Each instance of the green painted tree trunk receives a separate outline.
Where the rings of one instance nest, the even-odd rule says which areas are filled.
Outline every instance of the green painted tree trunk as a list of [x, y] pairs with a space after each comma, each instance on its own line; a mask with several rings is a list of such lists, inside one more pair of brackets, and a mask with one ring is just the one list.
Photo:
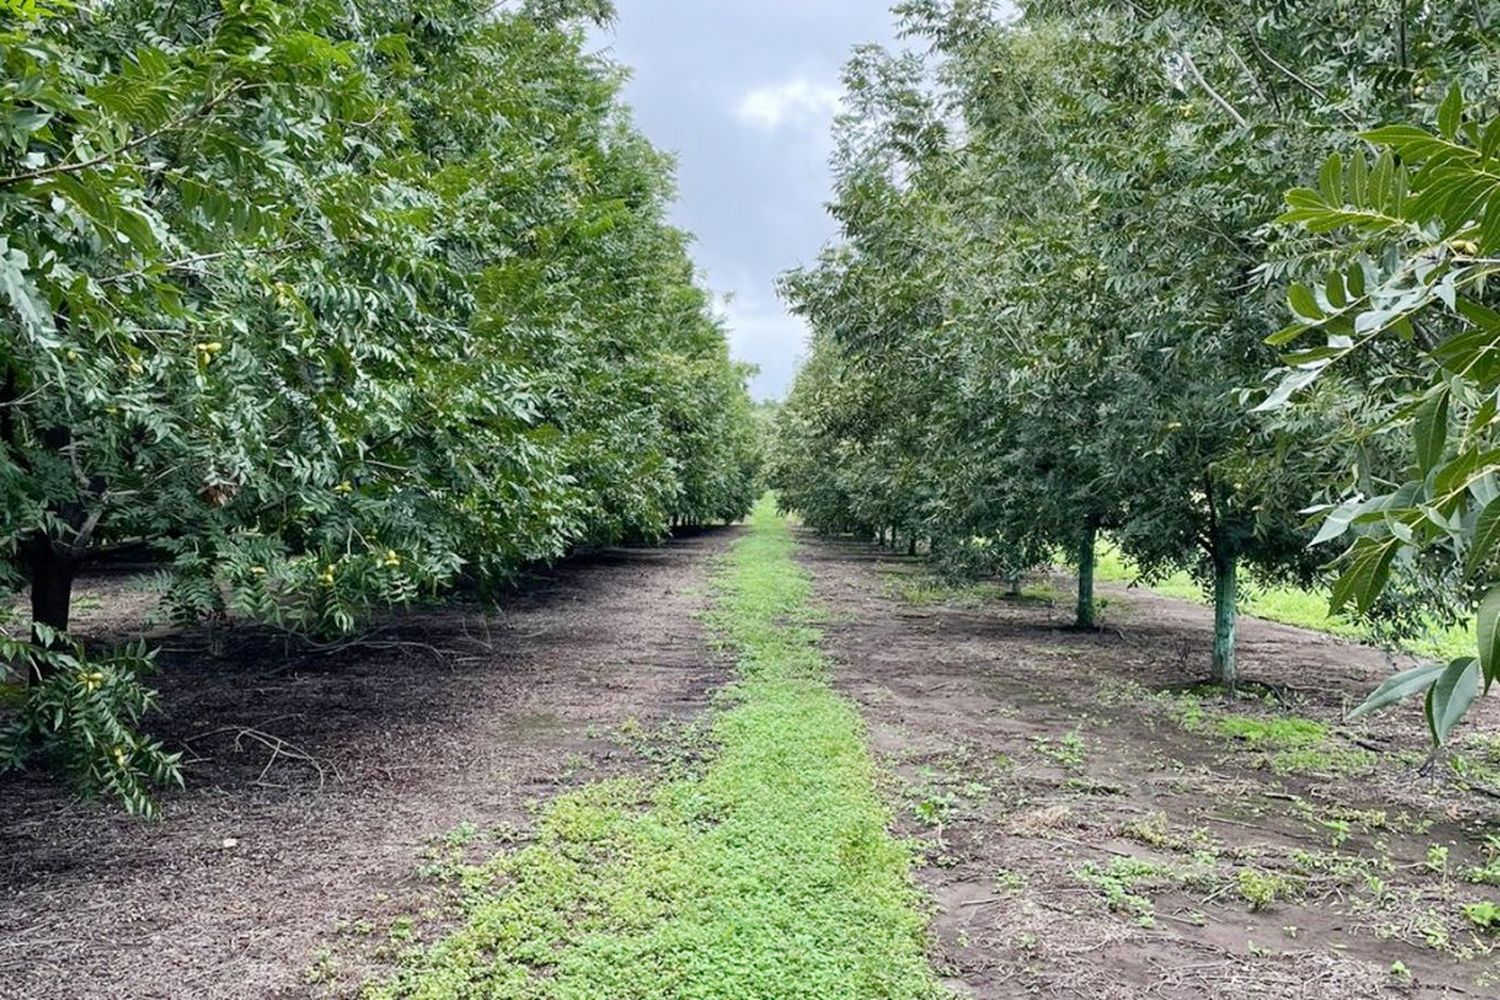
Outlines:
[[1081, 629], [1091, 629], [1095, 627], [1094, 581], [1095, 571], [1095, 549], [1097, 538], [1097, 528], [1090, 523], [1085, 529], [1081, 538], [1077, 555], [1078, 583], [1076, 618], [1076, 626]]
[[1213, 679], [1217, 683], [1233, 689], [1237, 679], [1235, 652], [1237, 620], [1237, 559], [1233, 556], [1215, 558], [1214, 605]]

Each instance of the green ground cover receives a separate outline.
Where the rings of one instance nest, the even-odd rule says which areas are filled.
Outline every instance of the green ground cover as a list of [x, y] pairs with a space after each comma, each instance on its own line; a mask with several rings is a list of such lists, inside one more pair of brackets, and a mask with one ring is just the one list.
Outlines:
[[764, 500], [716, 577], [711, 629], [738, 656], [739, 680], [720, 698], [706, 763], [653, 785], [638, 779], [600, 781], [559, 797], [542, 809], [533, 842], [475, 867], [459, 866], [449, 875], [465, 888], [458, 924], [435, 943], [411, 951], [396, 978], [367, 991], [372, 998], [504, 997], [508, 1000], [758, 1000], [842, 998], [921, 1000], [943, 996], [926, 961], [924, 902], [911, 881], [909, 848], [887, 832], [892, 817], [876, 792], [876, 776], [858, 711], [831, 689], [810, 604], [810, 580], [793, 559], [791, 533], [770, 502]]

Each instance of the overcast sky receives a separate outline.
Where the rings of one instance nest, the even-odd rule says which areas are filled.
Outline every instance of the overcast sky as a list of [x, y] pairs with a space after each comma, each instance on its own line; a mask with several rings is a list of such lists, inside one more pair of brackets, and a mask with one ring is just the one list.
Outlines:
[[681, 194], [674, 221], [699, 237], [695, 257], [714, 291], [733, 296], [728, 309], [734, 355], [761, 367], [752, 389], [757, 398], [779, 397], [790, 383], [806, 332], [776, 298], [774, 283], [781, 270], [811, 261], [834, 228], [823, 207], [829, 198], [829, 129], [838, 102], [840, 71], [853, 45], [865, 42], [893, 43], [893, 20], [882, 0], [617, 0], [618, 23], [598, 39], [616, 60], [634, 68], [626, 96], [642, 129], [656, 145], [677, 153]]

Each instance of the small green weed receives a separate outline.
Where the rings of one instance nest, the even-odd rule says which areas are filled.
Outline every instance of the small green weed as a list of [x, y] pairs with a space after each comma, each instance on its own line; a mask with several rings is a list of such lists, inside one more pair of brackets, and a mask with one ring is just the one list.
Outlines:
[[1222, 851], [1222, 846], [1207, 828], [1200, 827], [1184, 832], [1172, 829], [1166, 814], [1158, 811], [1149, 813], [1125, 824], [1121, 831], [1122, 835], [1143, 844], [1162, 850], [1199, 854], [1209, 857], [1217, 857]]
[[1500, 736], [1491, 736], [1484, 734], [1468, 734], [1448, 759], [1448, 764], [1456, 783], [1462, 786], [1477, 786], [1500, 791]]
[[337, 968], [334, 957], [330, 949], [324, 947], [318, 949], [314, 952], [310, 963], [304, 974], [304, 980], [307, 985], [318, 985], [332, 982], [337, 974]]
[[1087, 862], [1074, 873], [1079, 880], [1101, 892], [1110, 910], [1128, 915], [1139, 925], [1145, 927], [1155, 926], [1155, 905], [1149, 896], [1135, 891], [1144, 885], [1170, 883], [1174, 874], [1169, 867], [1141, 858], [1115, 856], [1103, 868], [1094, 862]]
[[948, 605], [964, 608], [976, 607], [1002, 599], [1005, 593], [1001, 586], [992, 582], [958, 583], [948, 583], [929, 576], [910, 577], [904, 576], [887, 582], [885, 588], [887, 596], [897, 598], [907, 604], [917, 607]]
[[1014, 895], [1023, 891], [1027, 884], [1026, 879], [1020, 874], [1012, 870], [1003, 867], [996, 870], [994, 878], [994, 884], [996, 892], [1003, 895]]
[[1086, 765], [1088, 756], [1088, 747], [1080, 729], [1075, 727], [1056, 740], [1043, 736], [1032, 737], [1031, 742], [1034, 750], [1041, 755], [1071, 770], [1080, 770]]
[[1292, 897], [1296, 891], [1296, 886], [1291, 880], [1278, 874], [1255, 868], [1241, 868], [1236, 877], [1236, 886], [1240, 897], [1248, 903], [1252, 911], [1258, 911], [1266, 908], [1278, 901]]
[[1326, 727], [1315, 721], [1296, 717], [1272, 718], [1238, 715], [1228, 715], [1218, 721], [1217, 728], [1224, 735], [1244, 741], [1258, 749], [1284, 750], [1311, 747], [1322, 743], [1326, 737]]
[[1477, 927], [1489, 931], [1500, 930], [1500, 906], [1492, 901], [1487, 900], [1463, 905], [1461, 910], [1465, 918]]
[[1486, 838], [1485, 847], [1486, 858], [1482, 864], [1468, 867], [1463, 874], [1465, 881], [1475, 884], [1500, 886], [1500, 835], [1491, 835]]
[[951, 794], [941, 793], [933, 793], [913, 803], [912, 810], [917, 819], [926, 825], [935, 827], [945, 824], [954, 811], [956, 800]]

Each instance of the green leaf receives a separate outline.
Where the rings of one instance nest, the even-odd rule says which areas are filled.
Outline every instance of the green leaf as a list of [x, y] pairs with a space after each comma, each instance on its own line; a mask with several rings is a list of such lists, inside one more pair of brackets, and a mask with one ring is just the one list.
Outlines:
[[1317, 328], [1317, 324], [1310, 324], [1302, 321], [1298, 321], [1278, 331], [1266, 339], [1267, 344], [1273, 346], [1283, 346], [1295, 340], [1307, 331]]
[[1430, 143], [1436, 141], [1430, 132], [1417, 126], [1409, 125], [1390, 125], [1360, 133], [1360, 138], [1375, 145], [1391, 146], [1397, 149], [1409, 148], [1424, 143]]
[[1313, 292], [1306, 285], [1299, 283], [1294, 283], [1289, 290], [1288, 297], [1289, 303], [1293, 311], [1304, 318], [1317, 321], [1321, 321], [1324, 317], [1324, 313], [1319, 305]]
[[1489, 559], [1500, 542], [1500, 498], [1496, 498], [1487, 503], [1478, 515], [1465, 559], [1465, 577], [1472, 577]]
[[1347, 531], [1364, 506], [1364, 501], [1350, 500], [1331, 511], [1324, 519], [1310, 546], [1320, 545], [1343, 536]]
[[1356, 150], [1350, 160], [1348, 168], [1348, 189], [1349, 201], [1354, 205], [1363, 207], [1368, 205], [1367, 197], [1368, 193], [1368, 168], [1363, 150]]
[[1360, 263], [1356, 262], [1349, 267], [1347, 274], [1347, 283], [1350, 294], [1356, 298], [1363, 298], [1366, 290], [1364, 268]]
[[1459, 84], [1455, 81], [1451, 86], [1445, 98], [1438, 109], [1438, 124], [1440, 133], [1447, 139], [1451, 140], [1456, 139], [1461, 122], [1463, 107], [1463, 96]]
[[1480, 252], [1486, 255], [1493, 254], [1500, 246], [1500, 198], [1492, 194], [1482, 217], [1479, 233]]
[[19, 318], [23, 329], [39, 344], [54, 348], [59, 344], [55, 337], [56, 330], [51, 311], [27, 274], [30, 259], [23, 251], [8, 247], [5, 238], [0, 236], [0, 292]]
[[1424, 475], [1432, 470], [1441, 460], [1445, 451], [1448, 436], [1450, 393], [1449, 388], [1445, 385], [1427, 396], [1417, 410], [1415, 416], [1414, 432], [1419, 467]]
[[1391, 563], [1401, 542], [1393, 536], [1382, 539], [1360, 538], [1345, 556], [1348, 566], [1333, 586], [1330, 607], [1331, 612], [1336, 613], [1352, 603], [1359, 614], [1366, 613], [1384, 587], [1389, 575]]
[[1413, 695], [1426, 691], [1447, 668], [1442, 664], [1427, 664], [1398, 673], [1385, 681], [1360, 705], [1349, 713], [1348, 719], [1357, 718], [1397, 703]]
[[1493, 118], [1484, 128], [1481, 134], [1480, 148], [1482, 168], [1487, 165], [1487, 161], [1500, 150], [1500, 118]]
[[1478, 661], [1472, 657], [1456, 658], [1444, 668], [1428, 690], [1426, 704], [1426, 713], [1434, 744], [1438, 746], [1443, 745], [1452, 729], [1468, 710], [1477, 696], [1479, 690], [1480, 668]]
[[1325, 163], [1320, 173], [1319, 180], [1319, 190], [1325, 202], [1330, 205], [1340, 205], [1344, 204], [1343, 183], [1344, 168], [1342, 158], [1335, 152]]
[[1476, 614], [1476, 626], [1478, 638], [1479, 660], [1485, 680], [1486, 690], [1500, 678], [1500, 586], [1493, 586], [1485, 595]]
[[1287, 373], [1267, 398], [1251, 412], [1268, 412], [1285, 406], [1295, 394], [1313, 383], [1326, 367], [1326, 363], [1318, 365], [1294, 369]]
[[1348, 299], [1345, 289], [1343, 275], [1337, 271], [1332, 271], [1327, 276], [1325, 282], [1325, 294], [1329, 302], [1334, 308], [1341, 309], [1348, 305]]

